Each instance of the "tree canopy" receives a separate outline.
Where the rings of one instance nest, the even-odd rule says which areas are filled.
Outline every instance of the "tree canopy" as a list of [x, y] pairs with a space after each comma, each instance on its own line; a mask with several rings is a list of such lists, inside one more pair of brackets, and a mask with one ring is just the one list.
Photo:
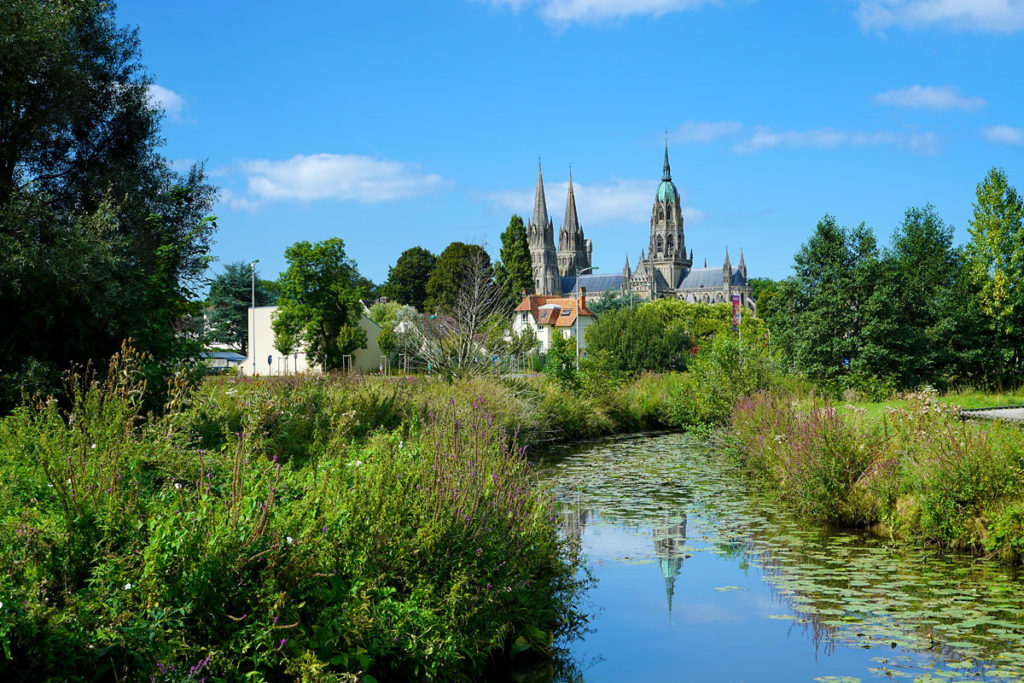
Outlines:
[[363, 310], [360, 300], [364, 293], [359, 287], [361, 280], [355, 262], [346, 255], [344, 241], [337, 237], [320, 242], [300, 241], [290, 246], [284, 253], [289, 266], [279, 279], [280, 289], [279, 308], [272, 323], [275, 335], [275, 347], [279, 349], [290, 342], [304, 344], [309, 357], [326, 369], [342, 367], [342, 356], [366, 345], [366, 333], [356, 326]]
[[216, 276], [211, 283], [206, 305], [206, 321], [209, 341], [223, 344], [244, 355], [248, 353], [248, 323], [249, 309], [255, 297], [255, 306], [264, 306], [273, 304], [277, 297], [268, 287], [266, 282], [257, 276], [254, 281], [250, 264], [238, 262], [226, 264], [224, 271]]
[[520, 301], [524, 293], [528, 294], [533, 292], [534, 288], [532, 274], [532, 267], [526, 228], [520, 216], [513, 214], [507, 227], [501, 234], [500, 260], [495, 267], [495, 280], [499, 289], [512, 308]]
[[216, 195], [199, 165], [179, 175], [158, 152], [160, 111], [149, 100], [151, 81], [141, 63], [137, 32], [117, 25], [112, 4], [85, 0], [13, 0], [0, 4], [0, 175], [0, 307], [19, 324], [0, 341], [0, 405], [11, 405], [21, 391], [53, 391], [60, 373], [72, 363], [104, 363], [126, 339], [155, 358], [145, 369], [157, 388], [176, 361], [194, 354], [201, 348], [193, 320], [201, 313], [198, 301], [215, 222], [208, 214]]
[[1013, 186], [1009, 184], [1005, 171], [994, 167], [977, 187], [973, 213], [969, 227], [971, 238], [967, 248], [974, 284], [977, 289], [979, 302], [995, 338], [992, 353], [999, 356], [1002, 366], [995, 379], [1000, 381], [1019, 382], [1024, 378], [1022, 359], [1024, 352], [1024, 201]]
[[427, 285], [436, 264], [437, 257], [429, 251], [419, 246], [415, 246], [404, 251], [399, 257], [394, 266], [389, 267], [387, 280], [382, 288], [384, 296], [392, 301], [412, 306], [420, 311], [425, 311], [425, 301], [427, 297]]
[[425, 312], [438, 313], [448, 313], [454, 308], [458, 294], [465, 281], [467, 273], [475, 273], [481, 271], [492, 271], [489, 257], [483, 247], [454, 241], [440, 254], [426, 286]]

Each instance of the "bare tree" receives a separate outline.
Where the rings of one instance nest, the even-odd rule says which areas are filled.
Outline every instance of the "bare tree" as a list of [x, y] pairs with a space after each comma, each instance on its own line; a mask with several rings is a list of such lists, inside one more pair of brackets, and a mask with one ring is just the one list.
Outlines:
[[501, 369], [494, 363], [486, 347], [488, 332], [496, 325], [505, 325], [505, 301], [494, 281], [494, 271], [489, 263], [484, 249], [475, 250], [471, 258], [462, 265], [458, 279], [460, 287], [449, 310], [426, 321], [421, 325], [422, 341], [417, 356], [421, 363], [427, 364], [431, 371], [449, 380], [475, 374], [497, 374]]

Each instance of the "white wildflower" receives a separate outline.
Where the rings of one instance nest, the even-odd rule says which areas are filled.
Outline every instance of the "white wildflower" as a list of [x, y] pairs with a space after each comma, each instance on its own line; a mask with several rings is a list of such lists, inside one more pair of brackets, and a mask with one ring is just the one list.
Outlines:
[[181, 489], [181, 484], [180, 482], [176, 482], [175, 484], [175, 488], [177, 489]]
[[129, 582], [125, 584], [124, 589], [125, 590], [131, 590], [132, 586], [133, 585]]
[[287, 544], [293, 544], [294, 540], [291, 536], [287, 536], [286, 539]]
[[96, 449], [97, 445], [96, 443], [92, 443], [91, 445], [91, 449]]

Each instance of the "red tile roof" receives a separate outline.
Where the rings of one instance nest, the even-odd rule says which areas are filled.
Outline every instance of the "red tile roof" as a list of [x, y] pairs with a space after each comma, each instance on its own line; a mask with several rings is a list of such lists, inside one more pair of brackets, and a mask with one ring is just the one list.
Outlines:
[[[558, 297], [539, 295], [527, 295], [516, 308], [515, 312], [522, 312], [529, 311], [537, 325], [553, 325], [560, 328], [574, 326], [576, 322], [576, 309], [577, 299], [573, 297]], [[584, 295], [580, 308], [580, 315], [593, 318], [593, 314], [586, 305], [586, 299]], [[568, 315], [562, 315], [562, 309], [569, 309]], [[553, 308], [540, 308], [553, 305]]]

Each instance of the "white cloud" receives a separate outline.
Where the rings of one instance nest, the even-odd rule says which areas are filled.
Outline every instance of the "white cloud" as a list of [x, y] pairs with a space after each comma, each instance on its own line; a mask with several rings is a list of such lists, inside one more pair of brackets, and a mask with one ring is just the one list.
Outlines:
[[982, 131], [983, 136], [990, 142], [998, 144], [1017, 145], [1017, 146], [1024, 145], [1024, 128], [1019, 128], [1003, 125], [998, 125], [985, 128]]
[[740, 153], [750, 153], [765, 149], [780, 147], [810, 147], [828, 149], [844, 146], [867, 146], [894, 145], [907, 148], [918, 153], [933, 153], [938, 151], [938, 138], [933, 132], [907, 134], [890, 131], [864, 132], [852, 131], [841, 131], [830, 128], [824, 128], [806, 131], [773, 131], [764, 127], [756, 129], [749, 137], [733, 146], [733, 151]]
[[740, 132], [743, 128], [741, 123], [730, 121], [707, 122], [693, 121], [686, 121], [671, 132], [670, 139], [674, 142], [685, 144], [690, 143], [708, 143], [725, 136]]
[[[646, 222], [649, 218], [657, 187], [657, 179], [641, 180], [613, 180], [608, 182], [589, 184], [573, 183], [579, 220], [585, 231], [588, 225], [595, 226]], [[482, 197], [505, 210], [518, 212], [530, 221], [535, 188], [482, 193]], [[567, 183], [545, 183], [545, 193], [551, 218], [557, 227], [561, 225], [568, 191]], [[706, 215], [698, 209], [684, 205], [683, 214], [685, 219], [692, 222], [699, 221]]]
[[894, 26], [909, 29], [939, 27], [957, 31], [970, 31], [1004, 33], [1011, 33], [1024, 30], [1024, 0], [859, 0], [857, 19], [864, 30], [883, 30]]
[[956, 89], [950, 86], [932, 86], [914, 85], [906, 88], [889, 90], [873, 97], [872, 101], [878, 104], [914, 108], [920, 108], [938, 110], [958, 109], [970, 112], [978, 111], [986, 105], [986, 101], [980, 97], [966, 97], [959, 94]]
[[243, 195], [226, 191], [221, 197], [233, 207], [251, 211], [266, 202], [285, 200], [314, 201], [324, 200], [353, 201], [372, 203], [400, 200], [426, 195], [446, 188], [450, 183], [437, 174], [423, 174], [416, 165], [401, 162], [380, 160], [358, 155], [321, 154], [298, 155], [283, 161], [259, 160], [246, 160], [237, 164], [247, 181], [247, 192]]
[[659, 17], [669, 13], [696, 9], [706, 5], [720, 5], [723, 0], [489, 0], [490, 4], [508, 7], [516, 11], [526, 7], [533, 7], [539, 16], [546, 21], [557, 24], [580, 23], [595, 23], [641, 15]]
[[183, 97], [171, 90], [162, 86], [155, 84], [151, 84], [148, 88], [148, 93], [151, 104], [164, 110], [172, 119], [177, 119], [181, 114], [186, 102]]

